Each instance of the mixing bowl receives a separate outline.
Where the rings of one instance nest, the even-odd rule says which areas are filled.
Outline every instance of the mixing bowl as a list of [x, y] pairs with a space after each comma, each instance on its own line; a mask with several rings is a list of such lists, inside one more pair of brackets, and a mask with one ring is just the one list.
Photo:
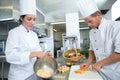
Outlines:
[[36, 61], [34, 65], [34, 69], [35, 73], [38, 77], [46, 79], [50, 78], [56, 73], [58, 65], [55, 59], [51, 57], [47, 56], [43, 58], [40, 58]]

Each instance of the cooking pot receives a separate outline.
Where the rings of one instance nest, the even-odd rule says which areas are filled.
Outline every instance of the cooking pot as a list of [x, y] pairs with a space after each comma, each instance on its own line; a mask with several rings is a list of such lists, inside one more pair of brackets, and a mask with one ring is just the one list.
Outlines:
[[57, 63], [55, 59], [49, 56], [47, 56], [43, 58], [40, 58], [35, 62], [34, 67], [34, 71], [37, 76], [44, 79], [48, 79], [52, 77], [57, 71], [58, 64]]

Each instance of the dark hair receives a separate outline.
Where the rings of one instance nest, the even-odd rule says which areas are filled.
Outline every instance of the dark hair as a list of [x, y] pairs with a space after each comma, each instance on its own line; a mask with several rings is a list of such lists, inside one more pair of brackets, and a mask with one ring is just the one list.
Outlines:
[[100, 11], [96, 11], [96, 12], [90, 15], [90, 16], [94, 17], [98, 15], [99, 13], [101, 16], [101, 12]]
[[22, 23], [21, 18], [22, 18], [23, 20], [26, 15], [21, 15], [19, 19], [19, 23], [21, 24]]

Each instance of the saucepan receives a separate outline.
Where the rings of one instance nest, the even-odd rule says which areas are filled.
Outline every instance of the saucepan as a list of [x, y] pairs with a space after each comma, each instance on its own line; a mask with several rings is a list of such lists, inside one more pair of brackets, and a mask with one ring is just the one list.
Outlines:
[[58, 65], [56, 60], [52, 57], [48, 56], [47, 56], [43, 58], [40, 58], [35, 62], [34, 67], [34, 71], [37, 76], [43, 79], [48, 79], [52, 77], [57, 71], [57, 69]]

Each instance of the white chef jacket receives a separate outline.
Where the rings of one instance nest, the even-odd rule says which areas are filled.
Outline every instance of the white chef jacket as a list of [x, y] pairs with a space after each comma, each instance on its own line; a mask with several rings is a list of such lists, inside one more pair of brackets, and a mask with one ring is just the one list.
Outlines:
[[41, 47], [40, 47], [38, 38], [35, 32], [34, 32], [30, 30], [27, 33], [27, 31], [23, 25], [21, 25], [9, 31], [8, 37], [6, 43], [6, 48], [5, 52], [7, 61], [8, 62], [11, 64], [10, 67], [9, 71], [8, 80], [24, 80], [28, 77], [34, 73], [33, 68], [34, 63], [36, 60], [36, 58], [34, 58], [30, 59], [29, 57], [31, 52], [36, 51], [41, 51]]
[[[90, 32], [90, 50], [93, 50], [95, 54], [97, 62], [98, 61], [99, 61], [109, 56], [114, 52], [116, 52], [120, 53], [120, 22], [110, 21], [103, 18], [102, 19], [102, 20], [98, 28], [99, 29], [91, 29]], [[105, 80], [119, 80], [120, 78], [120, 62], [116, 62], [116, 63], [106, 66], [103, 67], [100, 71], [100, 73], [104, 79]]]

